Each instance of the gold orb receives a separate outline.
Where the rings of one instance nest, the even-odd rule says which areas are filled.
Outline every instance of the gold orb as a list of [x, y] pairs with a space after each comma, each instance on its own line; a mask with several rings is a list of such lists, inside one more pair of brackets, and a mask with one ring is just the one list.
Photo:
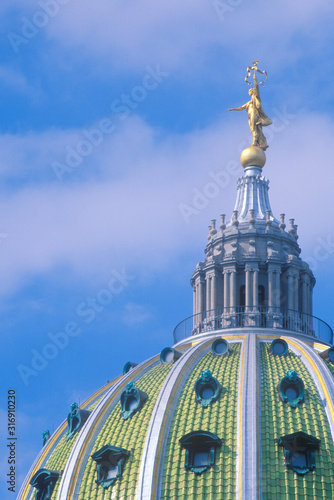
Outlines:
[[266, 157], [264, 152], [261, 148], [254, 146], [250, 146], [242, 151], [240, 158], [241, 163], [244, 168], [248, 167], [249, 166], [257, 166], [262, 168], [265, 164], [266, 160]]

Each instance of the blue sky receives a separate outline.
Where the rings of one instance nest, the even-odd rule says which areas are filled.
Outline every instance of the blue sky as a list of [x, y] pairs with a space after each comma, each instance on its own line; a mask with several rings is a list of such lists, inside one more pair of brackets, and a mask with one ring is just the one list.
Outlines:
[[[334, 277], [333, 174], [334, 103], [333, 98], [333, 2], [322, 0], [251, 2], [239, 0], [153, 2], [145, 0], [119, 2], [78, 0], [2, 0], [0, 8], [1, 35], [0, 40], [0, 295], [2, 354], [1, 426], [5, 430], [7, 389], [16, 389], [18, 410], [18, 488], [40, 448], [44, 429], [54, 430], [65, 418], [73, 401], [82, 401], [121, 372], [126, 361], [140, 362], [171, 344], [174, 325], [192, 313], [192, 293], [189, 280], [197, 262], [203, 259], [208, 225], [223, 212], [229, 217], [234, 207], [240, 150], [251, 141], [245, 113], [228, 113], [227, 108], [239, 106], [248, 100], [245, 70], [256, 58], [268, 73], [268, 82], [262, 92], [263, 109], [275, 124], [266, 130], [269, 146], [264, 174], [270, 181], [270, 200], [275, 217], [283, 212], [298, 223], [302, 257], [311, 264], [317, 279], [314, 297], [314, 314], [334, 325], [332, 302]], [[183, 206], [194, 207], [194, 199], [205, 192], [216, 175], [226, 176], [224, 186], [186, 217]], [[46, 347], [67, 330], [73, 334], [62, 349]], [[32, 359], [48, 349], [50, 359], [34, 371]], [[3, 443], [0, 448], [1, 478], [7, 473], [7, 456]], [[0, 485], [0, 498], [13, 498], [4, 487]], [[23, 366], [35, 372], [22, 375]]]

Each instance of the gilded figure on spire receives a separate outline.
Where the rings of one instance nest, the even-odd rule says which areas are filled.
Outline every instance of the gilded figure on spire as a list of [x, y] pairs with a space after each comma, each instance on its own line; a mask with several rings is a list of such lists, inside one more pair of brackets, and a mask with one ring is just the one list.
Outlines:
[[[239, 107], [229, 109], [228, 111], [236, 110], [237, 111], [246, 109], [248, 116], [248, 121], [253, 140], [252, 145], [261, 148], [264, 152], [268, 147], [267, 142], [262, 130], [262, 126], [268, 126], [272, 124], [272, 120], [265, 114], [262, 107], [259, 89], [259, 84], [256, 76], [256, 72], [267, 75], [266, 71], [260, 71], [257, 67], [258, 61], [255, 61], [251, 67], [247, 67], [247, 75], [245, 78], [246, 83], [252, 87], [249, 90], [249, 94], [251, 98], [247, 103]], [[254, 71], [253, 78], [254, 82], [253, 87], [249, 81], [248, 81], [251, 71]], [[261, 81], [262, 88], [264, 85]]]

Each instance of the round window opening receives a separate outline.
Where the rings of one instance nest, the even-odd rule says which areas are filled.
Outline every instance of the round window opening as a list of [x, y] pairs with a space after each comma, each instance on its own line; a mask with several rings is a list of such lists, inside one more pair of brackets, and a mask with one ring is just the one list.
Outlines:
[[220, 356], [223, 355], [227, 354], [229, 349], [229, 345], [227, 341], [223, 339], [218, 339], [214, 341], [212, 345], [212, 349], [213, 353]]
[[334, 348], [330, 348], [328, 352], [328, 358], [330, 363], [334, 364]]
[[129, 396], [126, 402], [125, 409], [127, 411], [132, 411], [136, 409], [138, 404], [137, 399], [133, 396]]
[[286, 342], [282, 339], [275, 339], [271, 344], [271, 348], [272, 354], [281, 356], [286, 354], [288, 350], [288, 346]]
[[167, 350], [169, 351], [166, 350], [165, 354], [164, 352], [164, 361], [167, 363], [172, 363], [174, 360], [174, 354], [172, 350]]
[[179, 352], [170, 347], [166, 347], [161, 351], [160, 356], [160, 361], [165, 364], [169, 364], [173, 363], [178, 360], [181, 356], [182, 354]]
[[212, 387], [207, 386], [202, 389], [200, 395], [202, 399], [211, 399], [214, 395], [214, 391]]
[[294, 400], [298, 397], [299, 393], [295, 387], [293, 386], [289, 386], [285, 389], [284, 393], [287, 398], [292, 401], [293, 400]]

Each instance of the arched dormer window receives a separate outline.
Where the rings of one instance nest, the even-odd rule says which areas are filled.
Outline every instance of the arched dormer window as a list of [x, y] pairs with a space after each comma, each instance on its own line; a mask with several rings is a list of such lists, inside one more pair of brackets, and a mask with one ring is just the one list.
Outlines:
[[127, 362], [124, 366], [123, 371], [123, 375], [125, 375], [132, 369], [137, 366], [137, 364], [129, 361], [130, 362]]
[[179, 443], [185, 450], [185, 469], [190, 470], [196, 474], [200, 474], [212, 467], [214, 467], [216, 459], [216, 449], [222, 445], [223, 441], [213, 434], [205, 431], [200, 430], [189, 433], [180, 439]]
[[280, 382], [278, 386], [278, 390], [280, 398], [283, 402], [294, 408], [299, 404], [303, 402], [304, 398], [304, 384], [302, 380], [298, 377], [296, 372], [290, 369]]
[[43, 432], [43, 446], [45, 445], [50, 438], [51, 437], [50, 432], [51, 431], [47, 430]]
[[79, 408], [77, 403], [72, 403], [70, 408], [71, 410], [67, 418], [68, 428], [66, 440], [71, 439], [75, 433], [79, 432], [88, 418], [90, 412]]
[[219, 397], [221, 390], [220, 384], [217, 379], [213, 377], [210, 370], [203, 370], [200, 378], [196, 381], [195, 386], [195, 393], [196, 401], [205, 407], [209, 406], [213, 402], [217, 401]]
[[120, 401], [121, 403], [121, 412], [124, 419], [125, 420], [131, 417], [135, 413], [139, 411], [147, 400], [149, 396], [145, 392], [141, 391], [135, 387], [133, 382], [127, 383], [126, 389], [121, 395]]
[[31, 479], [30, 484], [36, 489], [36, 493], [34, 499], [35, 500], [50, 500], [53, 491], [56, 483], [60, 475], [59, 471], [55, 471], [42, 468], [37, 471]]

